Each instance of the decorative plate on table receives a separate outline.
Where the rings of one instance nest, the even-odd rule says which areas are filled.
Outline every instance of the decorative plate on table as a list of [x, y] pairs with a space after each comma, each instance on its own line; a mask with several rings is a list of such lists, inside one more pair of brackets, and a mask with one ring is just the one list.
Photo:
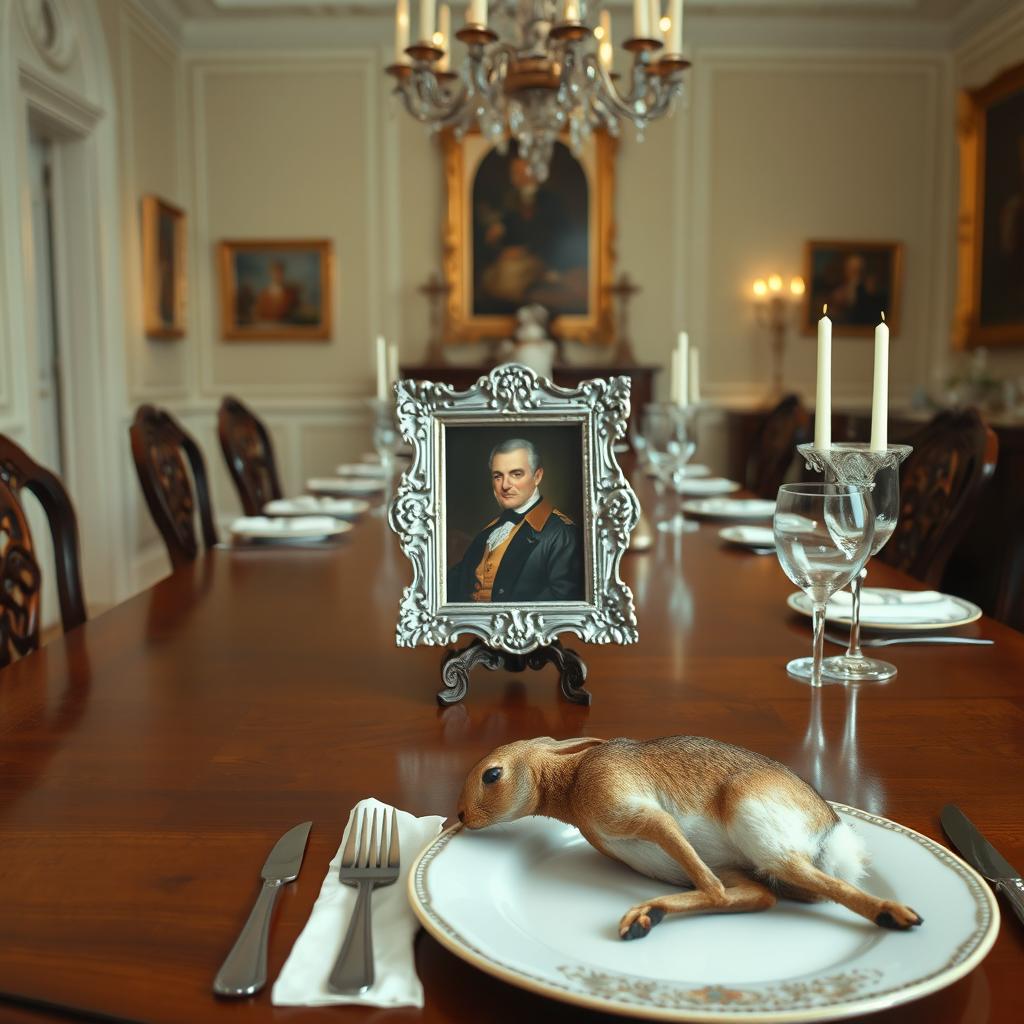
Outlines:
[[[981, 617], [982, 611], [978, 606], [962, 598], [933, 591], [913, 591], [885, 588], [863, 587], [861, 599], [861, 626], [875, 629], [892, 630], [937, 630], [961, 626], [974, 622]], [[846, 625], [851, 624], [852, 598], [848, 592], [842, 591], [832, 597], [827, 605], [826, 620]], [[789, 607], [802, 614], [812, 616], [812, 603], [804, 592], [794, 592], [786, 599]]]
[[309, 491], [315, 494], [324, 494], [362, 496], [374, 494], [382, 490], [385, 485], [384, 480], [376, 477], [334, 477], [332, 478], [314, 478], [307, 480], [306, 486]]
[[336, 538], [352, 528], [351, 524], [328, 516], [314, 515], [274, 518], [263, 516], [240, 517], [231, 524], [230, 531], [232, 538], [244, 541], [271, 542], [319, 541]]
[[557, 1000], [616, 1014], [675, 1021], [743, 1021], [759, 1024], [838, 1019], [862, 1015], [914, 1000], [951, 984], [977, 966], [995, 942], [1000, 914], [991, 890], [974, 871], [936, 842], [896, 823], [856, 809], [832, 805], [865, 840], [873, 861], [863, 887], [877, 895], [897, 896], [921, 913], [925, 924], [907, 933], [879, 928], [834, 903], [803, 904], [782, 900], [768, 912], [668, 917], [646, 938], [625, 943], [617, 937], [617, 921], [628, 908], [645, 898], [674, 891], [600, 855], [573, 828], [551, 819], [528, 818], [472, 833], [458, 825], [443, 832], [418, 858], [409, 874], [410, 905], [428, 932], [457, 956], [504, 981]]
[[269, 502], [262, 508], [266, 516], [297, 516], [324, 515], [347, 520], [355, 519], [370, 508], [369, 502], [358, 498], [345, 498], [319, 497], [311, 495], [304, 495], [289, 499], [277, 499]]
[[357, 477], [382, 478], [386, 476], [386, 471], [381, 463], [356, 463], [344, 464], [337, 466], [336, 471], [339, 476], [344, 477]]
[[709, 518], [732, 519], [771, 519], [775, 511], [775, 501], [761, 499], [744, 499], [709, 498], [701, 500], [692, 500], [683, 504], [683, 512]]
[[748, 525], [736, 525], [722, 528], [718, 536], [730, 544], [751, 549], [775, 549], [774, 531], [771, 527]]

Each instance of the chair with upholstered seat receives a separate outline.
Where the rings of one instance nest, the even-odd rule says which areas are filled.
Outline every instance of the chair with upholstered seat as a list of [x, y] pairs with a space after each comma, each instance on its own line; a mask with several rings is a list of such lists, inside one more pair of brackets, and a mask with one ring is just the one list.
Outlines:
[[767, 416], [754, 436], [747, 460], [745, 485], [748, 489], [760, 497], [773, 500], [777, 495], [780, 486], [786, 481], [789, 470], [796, 455], [796, 445], [810, 440], [810, 414], [802, 405], [799, 396], [794, 394], [784, 397]]
[[[146, 501], [154, 521], [163, 538], [174, 568], [195, 560], [200, 549], [195, 527], [195, 512], [198, 505], [203, 541], [207, 548], [214, 546], [218, 539], [213, 519], [204, 460], [196, 442], [167, 411], [147, 404], [138, 408], [130, 429], [132, 455]], [[186, 457], [191, 476], [186, 468]]]
[[35, 461], [9, 438], [0, 434], [0, 667], [39, 647], [41, 573], [21, 496], [22, 489], [27, 489], [39, 502], [47, 517], [52, 539], [62, 623], [65, 632], [83, 623], [86, 616], [81, 580], [78, 529], [73, 505], [59, 479]]
[[910, 441], [914, 450], [900, 468], [900, 515], [895, 531], [877, 557], [933, 587], [939, 586], [950, 556], [970, 525], [986, 485], [994, 473], [998, 451], [998, 438], [975, 409], [941, 412]]
[[225, 396], [221, 404], [218, 416], [218, 429], [220, 442], [228, 468], [246, 515], [260, 515], [266, 502], [282, 497], [270, 435], [261, 420], [237, 398]]

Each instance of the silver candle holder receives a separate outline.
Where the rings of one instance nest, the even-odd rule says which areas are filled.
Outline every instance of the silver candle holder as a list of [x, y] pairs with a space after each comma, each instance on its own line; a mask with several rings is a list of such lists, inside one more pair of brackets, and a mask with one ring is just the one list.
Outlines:
[[[874, 489], [880, 473], [887, 472], [894, 474], [887, 484], [893, 490], [888, 496], [888, 509], [876, 509], [876, 537], [881, 541], [872, 547], [872, 556], [882, 549], [895, 529], [899, 512], [899, 467], [912, 451], [912, 445], [890, 444], [883, 450], [872, 450], [869, 445], [861, 442], [842, 442], [832, 444], [827, 448], [818, 448], [810, 443], [798, 445], [797, 450], [804, 459], [808, 469], [822, 473], [827, 481], [843, 484], [857, 484]], [[822, 676], [834, 682], [854, 683], [887, 681], [896, 675], [897, 669], [891, 663], [866, 657], [860, 647], [860, 615], [862, 586], [867, 574], [866, 566], [851, 583], [852, 605], [850, 640], [846, 654], [826, 659], [822, 664]]]

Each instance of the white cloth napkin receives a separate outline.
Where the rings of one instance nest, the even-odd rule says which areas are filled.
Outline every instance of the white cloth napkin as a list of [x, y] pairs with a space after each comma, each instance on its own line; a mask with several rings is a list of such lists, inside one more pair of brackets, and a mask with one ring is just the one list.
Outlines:
[[716, 495], [734, 492], [739, 489], [740, 485], [724, 478], [716, 477], [699, 478], [683, 479], [678, 488], [680, 493], [686, 495]]
[[[401, 1006], [424, 1007], [423, 989], [415, 969], [413, 940], [419, 924], [408, 903], [407, 884], [410, 867], [418, 855], [441, 831], [444, 818], [434, 815], [419, 818], [398, 809], [401, 865], [399, 878], [394, 884], [372, 891], [372, 918], [375, 982], [368, 991], [360, 995], [339, 995], [328, 992], [327, 979], [338, 955], [356, 902], [357, 890], [340, 882], [338, 876], [345, 835], [331, 863], [320, 892], [306, 925], [296, 941], [273, 987], [271, 1000], [274, 1005], [323, 1005], [351, 1003], [386, 1007]], [[391, 810], [390, 806], [371, 797], [359, 802], [350, 817], [346, 833], [363, 809]]]
[[[935, 623], [958, 620], [964, 618], [964, 610], [961, 604], [948, 596], [935, 591], [907, 591], [885, 594], [865, 588], [861, 597], [862, 617], [877, 622], [892, 622]], [[850, 616], [852, 609], [852, 594], [841, 590], [829, 599], [828, 610], [842, 616]]]

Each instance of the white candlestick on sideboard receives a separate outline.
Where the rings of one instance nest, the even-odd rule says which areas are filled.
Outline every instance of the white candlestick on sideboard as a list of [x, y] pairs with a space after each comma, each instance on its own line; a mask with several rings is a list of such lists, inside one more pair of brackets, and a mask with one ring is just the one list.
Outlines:
[[814, 447], [820, 449], [828, 449], [831, 444], [831, 333], [832, 323], [827, 314], [827, 303], [817, 327], [817, 374], [815, 414]]
[[376, 341], [376, 394], [377, 400], [383, 402], [387, 400], [388, 379], [387, 350], [385, 339], [382, 335], [378, 335]]
[[689, 399], [691, 404], [698, 405], [700, 402], [700, 350], [695, 347], [690, 349], [689, 376]]
[[887, 447], [888, 387], [889, 329], [883, 313], [881, 322], [876, 326], [875, 333], [872, 412], [870, 447], [872, 451], [885, 451]]
[[687, 407], [689, 399], [689, 386], [688, 382], [689, 368], [689, 343], [687, 331], [680, 331], [677, 339], [676, 358], [677, 392], [676, 402], [680, 407]]

